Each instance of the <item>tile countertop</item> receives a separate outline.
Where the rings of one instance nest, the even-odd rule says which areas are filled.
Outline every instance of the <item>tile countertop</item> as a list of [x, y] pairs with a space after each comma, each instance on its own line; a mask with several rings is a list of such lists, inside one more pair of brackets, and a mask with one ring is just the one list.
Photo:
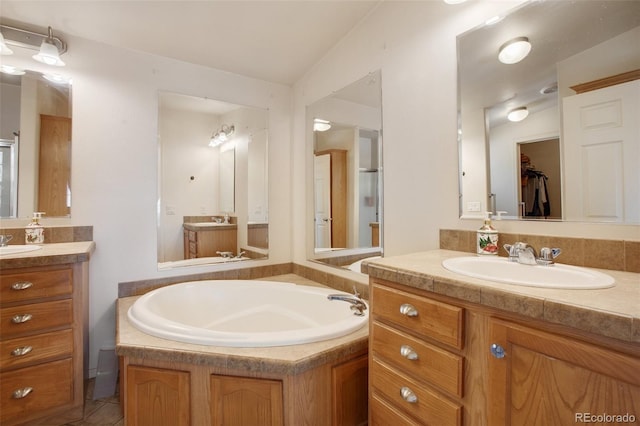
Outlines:
[[465, 276], [449, 271], [442, 266], [442, 261], [450, 257], [473, 256], [469, 253], [445, 250], [435, 250], [385, 258], [364, 263], [371, 277], [390, 281], [469, 302], [549, 322], [572, 327], [580, 330], [629, 342], [640, 343], [640, 274], [636, 273], [596, 269], [615, 278], [615, 287], [603, 289], [577, 290], [535, 288], [494, 282]]
[[73, 263], [81, 262], [89, 260], [91, 254], [95, 249], [95, 243], [91, 241], [77, 242], [40, 244], [41, 249], [33, 251], [20, 253], [10, 254], [0, 256], [0, 269], [18, 268], [27, 267], [46, 266]]
[[[251, 348], [211, 346], [185, 343], [159, 338], [143, 333], [129, 323], [127, 316], [128, 310], [139, 296], [121, 298], [117, 300], [117, 320], [116, 353], [120, 356], [127, 356], [135, 358], [149, 358], [164, 361], [216, 366], [225, 368], [264, 372], [276, 374], [289, 374], [294, 375], [344, 356], [368, 348], [368, 327], [366, 326], [346, 336], [318, 342], [287, 346]], [[297, 284], [326, 287], [315, 282], [293, 274], [263, 278], [260, 280], [291, 282]]]

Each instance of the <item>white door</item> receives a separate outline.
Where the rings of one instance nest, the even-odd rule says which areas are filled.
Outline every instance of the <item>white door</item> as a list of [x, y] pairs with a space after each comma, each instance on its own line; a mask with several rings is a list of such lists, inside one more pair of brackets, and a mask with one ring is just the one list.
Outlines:
[[640, 124], [640, 81], [633, 81], [565, 98], [563, 104], [565, 185], [564, 190], [565, 200], [564, 204], [565, 218], [570, 220], [625, 222], [640, 222]]
[[327, 248], [331, 248], [331, 183], [330, 179], [331, 169], [330, 154], [319, 155], [314, 157], [314, 202], [315, 214], [314, 218], [315, 222], [315, 249]]

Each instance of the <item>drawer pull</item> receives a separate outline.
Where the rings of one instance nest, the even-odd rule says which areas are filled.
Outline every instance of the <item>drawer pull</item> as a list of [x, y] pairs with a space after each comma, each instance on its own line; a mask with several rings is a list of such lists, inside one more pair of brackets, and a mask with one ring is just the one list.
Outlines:
[[12, 322], [15, 324], [19, 324], [27, 322], [31, 320], [33, 316], [31, 315], [33, 314], [23, 314], [21, 315], [16, 315], [12, 318]]
[[21, 290], [25, 290], [33, 286], [33, 283], [28, 281], [18, 281], [20, 282], [16, 282], [11, 285], [11, 289], [17, 291]]
[[12, 398], [16, 399], [20, 399], [24, 398], [30, 394], [33, 390], [33, 388], [31, 387], [26, 387], [21, 389], [15, 390], [12, 394]]
[[415, 394], [410, 388], [406, 387], [402, 387], [400, 391], [402, 397], [406, 402], [414, 404], [418, 402], [418, 398]]
[[20, 347], [13, 350], [11, 353], [12, 356], [23, 356], [29, 353], [33, 350], [33, 347], [31, 346], [23, 346], [25, 347]]
[[416, 360], [420, 357], [418, 355], [413, 348], [407, 345], [402, 345], [400, 349], [400, 351], [401, 355], [409, 360]]
[[400, 305], [400, 313], [403, 315], [410, 317], [414, 317], [418, 316], [418, 312], [416, 308], [412, 305], [408, 303], [407, 303]]

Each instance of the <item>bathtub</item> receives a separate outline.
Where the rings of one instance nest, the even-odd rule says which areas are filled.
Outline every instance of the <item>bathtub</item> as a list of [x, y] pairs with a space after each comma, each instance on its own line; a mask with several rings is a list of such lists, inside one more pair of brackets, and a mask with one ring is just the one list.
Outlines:
[[193, 344], [236, 347], [261, 347], [294, 345], [330, 339], [346, 335], [367, 325], [368, 319], [368, 310], [361, 316], [355, 315], [347, 302], [327, 299], [328, 294], [342, 293], [332, 289], [278, 282], [251, 280], [211, 280], [180, 283], [156, 289], [138, 298], [127, 312], [128, 319], [133, 326], [145, 333], [158, 337]]

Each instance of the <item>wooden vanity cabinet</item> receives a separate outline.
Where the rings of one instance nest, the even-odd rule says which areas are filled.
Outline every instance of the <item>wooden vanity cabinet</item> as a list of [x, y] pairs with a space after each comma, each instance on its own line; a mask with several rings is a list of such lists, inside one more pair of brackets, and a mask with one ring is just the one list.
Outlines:
[[238, 370], [207, 365], [182, 363], [124, 356], [121, 360], [121, 379], [124, 383], [122, 399], [125, 410], [125, 421], [127, 425], [175, 426], [180, 425], [297, 426], [303, 424], [312, 424], [316, 426], [351, 426], [366, 425], [368, 412], [367, 397], [367, 353], [361, 351], [333, 363], [323, 364], [297, 374], [288, 374]]
[[88, 272], [87, 262], [39, 267], [3, 269], [0, 274], [0, 424], [8, 426], [55, 416], [61, 424], [82, 418], [84, 398], [84, 373], [86, 369], [88, 304], [87, 290]]
[[[640, 416], [640, 346], [548, 323], [378, 279], [371, 279], [370, 354], [370, 425], [404, 424], [415, 425], [550, 425], [573, 424], [589, 416], [606, 415], [633, 415], [637, 423]], [[402, 307], [408, 303], [418, 310], [416, 316], [408, 317]]]
[[491, 397], [488, 416], [488, 424], [525, 424], [552, 425], [584, 423], [587, 416], [610, 415], [635, 416], [635, 421], [610, 420], [598, 423], [633, 423], [640, 420], [640, 354], [625, 354], [608, 347], [594, 344], [510, 322], [492, 318], [489, 322], [491, 345], [499, 345], [506, 355], [501, 358], [493, 355], [489, 357], [489, 386], [488, 393]]
[[183, 230], [184, 240], [184, 255], [185, 259], [208, 257], [214, 257], [219, 256], [216, 252], [232, 252], [234, 255], [238, 253], [237, 247], [237, 226], [227, 228], [199, 230], [197, 231], [186, 229]]

